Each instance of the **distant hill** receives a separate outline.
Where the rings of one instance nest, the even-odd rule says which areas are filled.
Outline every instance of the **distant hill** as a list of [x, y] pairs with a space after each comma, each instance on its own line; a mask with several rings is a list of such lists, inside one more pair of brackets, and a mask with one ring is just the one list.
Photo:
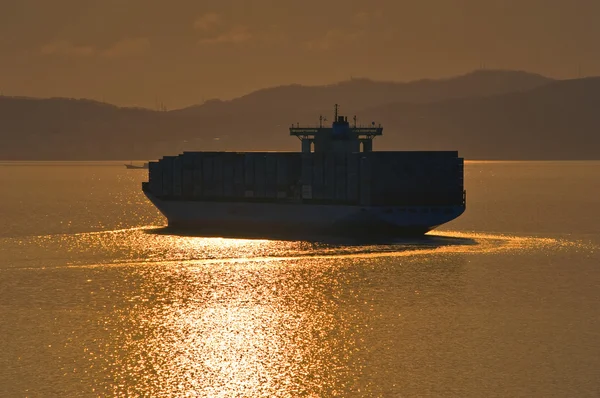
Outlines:
[[433, 149], [456, 148], [467, 158], [486, 159], [600, 159], [600, 111], [600, 77], [558, 81], [527, 91], [487, 97], [468, 98], [421, 104], [393, 103], [363, 111], [387, 126], [392, 126], [399, 133], [384, 135], [377, 146], [396, 149]]
[[537, 74], [518, 71], [480, 70], [464, 75], [440, 80], [420, 80], [406, 83], [398, 82], [383, 82], [366, 79], [355, 79], [325, 86], [310, 86], [292, 85], [263, 89], [229, 101], [212, 100], [207, 103], [173, 111], [176, 113], [190, 115], [227, 114], [231, 113], [246, 114], [269, 109], [273, 111], [286, 111], [290, 109], [314, 112], [320, 110], [331, 112], [334, 103], [342, 104], [344, 111], [352, 113], [365, 108], [378, 106], [393, 102], [425, 103], [450, 99], [487, 96], [527, 90], [549, 83], [553, 80]]
[[[88, 100], [79, 100], [58, 98], [48, 99], [40, 99], [5, 97], [0, 97], [0, 159], [105, 159], [146, 157], [154, 144], [158, 145], [157, 127], [161, 125], [160, 121], [164, 119], [160, 113], [144, 109], [124, 108]], [[150, 142], [146, 141], [148, 132], [154, 132]], [[163, 131], [168, 131], [170, 125], [165, 123]]]
[[600, 120], [595, 109], [600, 101], [600, 78], [557, 81], [525, 72], [501, 71], [478, 71], [462, 76], [439, 80], [424, 80], [407, 83], [379, 82], [363, 79], [356, 79], [327, 86], [309, 87], [294, 85], [260, 90], [230, 101], [213, 100], [197, 106], [166, 112], [132, 108], [122, 108], [89, 100], [0, 97], [0, 159], [153, 159], [187, 150], [298, 150], [299, 142], [288, 135], [287, 128], [293, 122], [317, 124], [319, 113], [329, 117], [335, 102], [342, 104], [342, 111], [349, 116], [357, 114], [359, 122], [381, 121], [384, 125], [384, 136], [376, 141], [376, 149], [458, 149], [466, 158], [489, 159], [600, 159], [598, 135]]

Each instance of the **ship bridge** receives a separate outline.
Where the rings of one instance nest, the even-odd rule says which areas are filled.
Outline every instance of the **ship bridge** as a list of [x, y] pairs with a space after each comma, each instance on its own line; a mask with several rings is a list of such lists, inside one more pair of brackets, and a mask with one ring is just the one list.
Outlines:
[[377, 136], [382, 135], [383, 128], [380, 124], [376, 125], [374, 121], [371, 126], [357, 126], [355, 115], [353, 126], [351, 126], [346, 116], [338, 115], [339, 105], [335, 103], [334, 120], [331, 127], [323, 127], [324, 117], [320, 117], [319, 127], [303, 127], [298, 125], [290, 127], [290, 135], [296, 136], [302, 141], [302, 153], [319, 152], [371, 152], [373, 148], [373, 139]]

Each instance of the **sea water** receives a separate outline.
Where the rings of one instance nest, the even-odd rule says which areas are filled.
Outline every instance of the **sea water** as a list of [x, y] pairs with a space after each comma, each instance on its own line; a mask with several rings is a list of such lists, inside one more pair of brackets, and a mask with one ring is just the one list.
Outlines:
[[0, 162], [0, 397], [186, 396], [235, 397], [283, 396], [398, 397], [598, 397], [600, 388], [600, 162], [466, 162], [467, 209], [464, 215], [421, 239], [380, 242], [242, 240], [175, 235], [162, 228], [166, 221], [140, 192], [147, 171], [126, 169], [118, 162]]

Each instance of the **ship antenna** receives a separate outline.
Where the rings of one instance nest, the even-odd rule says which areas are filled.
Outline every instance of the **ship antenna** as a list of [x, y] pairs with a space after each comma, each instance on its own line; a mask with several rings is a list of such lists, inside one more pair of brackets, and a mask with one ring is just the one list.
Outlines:
[[358, 127], [357, 126], [357, 118], [355, 114], [353, 118], [354, 122], [354, 128]]
[[337, 104], [335, 104], [334, 111], [335, 109], [334, 114], [334, 122], [337, 121], [338, 117], [338, 109], [339, 105]]
[[322, 125], [323, 120], [323, 116], [321, 114], [319, 120], [320, 121], [319, 126], [320, 128], [324, 127]]

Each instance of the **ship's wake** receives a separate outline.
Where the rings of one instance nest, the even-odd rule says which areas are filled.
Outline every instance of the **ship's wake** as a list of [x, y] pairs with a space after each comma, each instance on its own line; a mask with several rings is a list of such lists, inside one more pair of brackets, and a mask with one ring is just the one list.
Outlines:
[[11, 268], [64, 267], [91, 267], [156, 265], [167, 266], [171, 264], [266, 263], [276, 263], [307, 259], [328, 259], [393, 257], [470, 255], [520, 251], [545, 250], [557, 250], [576, 247], [583, 249], [592, 249], [590, 244], [570, 240], [545, 237], [521, 236], [460, 231], [438, 231], [418, 238], [386, 240], [370, 240], [326, 239], [313, 241], [305, 240], [284, 240], [238, 239], [211, 237], [172, 235], [155, 226], [107, 231], [21, 238], [18, 245], [6, 245], [12, 247], [29, 246], [27, 252], [36, 253], [35, 258], [23, 259], [20, 253], [7, 253], [7, 259], [13, 263]]

